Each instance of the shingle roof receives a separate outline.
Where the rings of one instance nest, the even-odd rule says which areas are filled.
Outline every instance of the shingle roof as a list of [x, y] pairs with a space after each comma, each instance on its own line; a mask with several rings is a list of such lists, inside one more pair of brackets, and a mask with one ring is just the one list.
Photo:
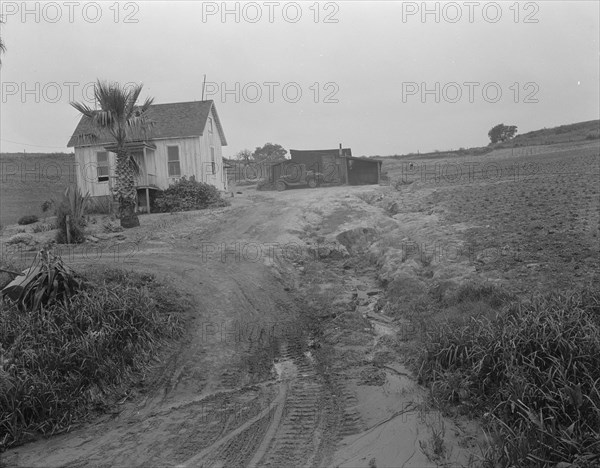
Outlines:
[[[177, 103], [155, 104], [149, 107], [149, 116], [155, 123], [147, 140], [163, 138], [193, 137], [202, 135], [209, 115], [212, 108], [215, 117], [215, 121], [223, 147], [227, 144], [224, 133], [213, 100], [197, 101]], [[92, 142], [79, 140], [80, 135], [86, 135], [92, 132], [90, 120], [83, 115], [66, 147], [106, 144], [114, 141], [107, 132], [100, 132], [97, 139]]]

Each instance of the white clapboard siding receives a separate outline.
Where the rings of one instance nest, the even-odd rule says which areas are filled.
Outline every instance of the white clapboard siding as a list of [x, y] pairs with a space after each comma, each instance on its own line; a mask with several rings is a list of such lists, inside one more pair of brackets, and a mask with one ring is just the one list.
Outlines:
[[[221, 190], [226, 190], [226, 178], [223, 172], [222, 147], [215, 112], [213, 107], [210, 114], [213, 124], [213, 132], [209, 131], [207, 118], [206, 126], [201, 136], [183, 136], [174, 138], [152, 139], [148, 142], [156, 146], [155, 153], [155, 167], [148, 167], [152, 164], [144, 164], [148, 172], [155, 172], [156, 178], [156, 185], [161, 189], [165, 189], [180, 178], [168, 176], [168, 146], [179, 146], [180, 170], [182, 176], [190, 177], [195, 176], [196, 180], [211, 184]], [[97, 175], [97, 152], [106, 151], [102, 145], [75, 146], [75, 157], [78, 165], [77, 176], [78, 185], [83, 193], [89, 192], [92, 197], [110, 195], [110, 189], [109, 182], [98, 182]], [[116, 154], [109, 152], [110, 176], [115, 178]], [[214, 147], [215, 159], [215, 170], [213, 174], [211, 159], [211, 147]]]

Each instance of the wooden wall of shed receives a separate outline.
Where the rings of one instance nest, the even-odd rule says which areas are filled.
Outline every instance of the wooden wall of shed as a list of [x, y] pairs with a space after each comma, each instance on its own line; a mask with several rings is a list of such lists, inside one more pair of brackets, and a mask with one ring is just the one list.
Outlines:
[[324, 176], [325, 183], [341, 184], [345, 183], [346, 179], [345, 174], [345, 159], [337, 157], [333, 155], [315, 152], [302, 154], [295, 153], [292, 162], [299, 164], [305, 164], [307, 170], [313, 170], [322, 173]]
[[348, 168], [348, 182], [350, 185], [377, 184], [379, 183], [379, 176], [380, 166], [377, 162], [354, 160], [348, 160], [348, 164], [352, 166]]

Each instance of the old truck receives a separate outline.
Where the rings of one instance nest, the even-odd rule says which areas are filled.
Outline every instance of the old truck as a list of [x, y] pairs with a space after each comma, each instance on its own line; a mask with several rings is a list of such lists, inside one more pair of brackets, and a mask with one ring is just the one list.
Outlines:
[[283, 191], [290, 187], [307, 186], [311, 188], [316, 188], [323, 182], [323, 174], [312, 170], [307, 170], [305, 164], [284, 164], [282, 168], [280, 175], [275, 182], [275, 186], [278, 191]]

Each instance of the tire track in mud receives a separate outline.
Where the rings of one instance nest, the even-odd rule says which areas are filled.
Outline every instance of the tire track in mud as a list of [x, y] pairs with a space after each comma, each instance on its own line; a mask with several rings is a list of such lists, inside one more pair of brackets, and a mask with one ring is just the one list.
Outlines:
[[[303, 352], [303, 346], [299, 339], [283, 343], [280, 350], [280, 362], [275, 364], [282, 368], [282, 378], [289, 389], [284, 404], [280, 421], [272, 439], [263, 457], [255, 457], [253, 466], [277, 467], [282, 466], [312, 466], [316, 455], [320, 450], [321, 440], [320, 436], [326, 424], [328, 411], [326, 397], [327, 392], [314, 366], [312, 355], [308, 352]], [[286, 365], [289, 370], [290, 376], [285, 373]]]
[[249, 419], [245, 423], [222, 437], [216, 439], [214, 442], [199, 453], [188, 459], [183, 463], [177, 466], [182, 468], [201, 466], [205, 467], [216, 466], [246, 466], [248, 460], [251, 456], [256, 446], [260, 444], [268, 428], [268, 422], [278, 405], [282, 404], [285, 399], [285, 389], [280, 388], [279, 393], [271, 404], [254, 417]]
[[178, 466], [187, 467], [201, 466], [205, 467], [238, 466], [261, 467], [302, 466], [318, 466], [322, 459], [324, 441], [328, 441], [329, 437], [324, 437], [327, 432], [335, 429], [337, 416], [333, 396], [317, 369], [314, 358], [307, 348], [305, 337], [289, 337], [280, 342], [277, 358], [274, 363], [274, 368], [278, 376], [278, 394], [268, 407], [233, 431], [219, 438], [210, 446]]

